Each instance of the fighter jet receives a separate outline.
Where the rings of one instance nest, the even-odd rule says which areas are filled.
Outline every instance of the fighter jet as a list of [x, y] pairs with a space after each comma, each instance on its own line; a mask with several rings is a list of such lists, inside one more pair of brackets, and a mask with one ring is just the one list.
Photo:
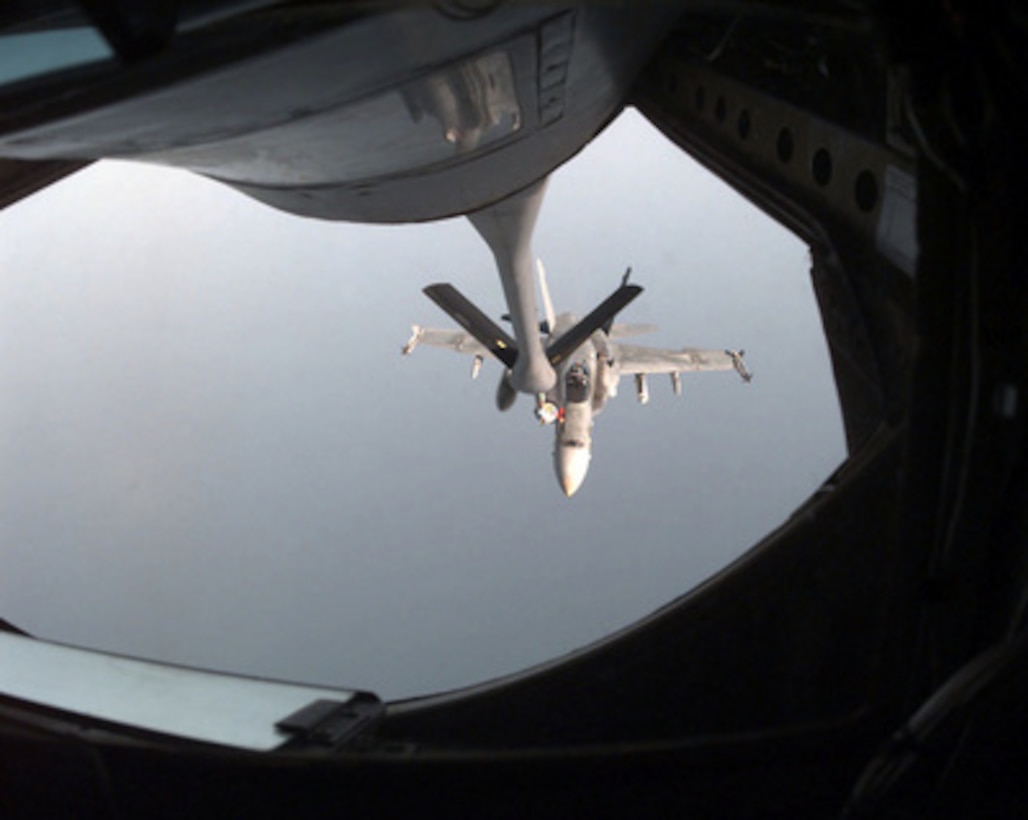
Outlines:
[[[631, 268], [625, 273], [620, 287], [591, 313], [581, 320], [569, 312], [555, 315], [542, 264], [538, 262], [539, 284], [546, 317], [539, 323], [537, 340], [556, 376], [552, 387], [536, 394], [535, 416], [541, 424], [555, 426], [553, 459], [558, 482], [565, 495], [571, 498], [584, 482], [591, 460], [593, 419], [602, 411], [607, 400], [616, 396], [621, 375], [634, 375], [638, 401], [644, 405], [650, 399], [646, 377], [657, 372], [669, 374], [675, 395], [681, 394], [681, 372], [735, 370], [746, 383], [753, 378], [744, 363], [742, 350], [663, 349], [623, 344], [614, 341], [657, 329], [652, 325], [613, 324], [614, 316], [643, 291], [641, 287], [627, 284]], [[450, 284], [432, 284], [423, 291], [459, 324], [464, 330], [431, 329], [415, 325], [402, 353], [407, 356], [421, 343], [473, 355], [471, 376], [476, 379], [488, 354], [506, 366], [495, 397], [500, 411], [509, 410], [518, 394], [510, 378], [519, 356], [519, 344]]]

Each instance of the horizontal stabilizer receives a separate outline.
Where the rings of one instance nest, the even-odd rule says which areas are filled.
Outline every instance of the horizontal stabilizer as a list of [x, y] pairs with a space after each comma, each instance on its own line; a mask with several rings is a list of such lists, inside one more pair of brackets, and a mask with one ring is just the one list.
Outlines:
[[424, 287], [423, 292], [462, 327], [484, 346], [494, 356], [511, 369], [517, 359], [518, 351], [516, 342], [453, 286], [445, 283], [438, 283]]
[[642, 292], [643, 288], [639, 286], [623, 284], [601, 304], [558, 339], [547, 349], [546, 354], [551, 364], [555, 367], [568, 357], [596, 331], [611, 322], [614, 316]]

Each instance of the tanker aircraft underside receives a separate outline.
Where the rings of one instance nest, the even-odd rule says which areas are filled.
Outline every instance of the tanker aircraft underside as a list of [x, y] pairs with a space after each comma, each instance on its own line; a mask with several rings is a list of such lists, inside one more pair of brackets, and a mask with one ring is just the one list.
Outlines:
[[[555, 426], [554, 465], [559, 485], [569, 498], [583, 483], [591, 460], [593, 418], [601, 412], [607, 400], [615, 396], [621, 376], [634, 374], [638, 401], [645, 404], [649, 398], [646, 376], [656, 373], [669, 374], [675, 394], [681, 394], [681, 372], [736, 370], [746, 383], [752, 378], [743, 360], [743, 351], [687, 348], [676, 350], [621, 344], [615, 340], [655, 330], [653, 325], [613, 324], [613, 317], [643, 291], [641, 287], [628, 284], [630, 270], [626, 271], [621, 286], [581, 321], [571, 313], [555, 315], [542, 266], [539, 262], [539, 283], [546, 317], [538, 325], [539, 346], [557, 376], [551, 388], [536, 393], [535, 416], [541, 423]], [[496, 395], [497, 408], [504, 412], [513, 405], [518, 392], [511, 378], [518, 359], [521, 338], [512, 338], [450, 284], [432, 284], [423, 291], [464, 329], [460, 330], [435, 329], [412, 325], [412, 335], [401, 351], [408, 356], [419, 343], [445, 348], [474, 356], [471, 374], [476, 379], [486, 355], [492, 355], [505, 366]]]

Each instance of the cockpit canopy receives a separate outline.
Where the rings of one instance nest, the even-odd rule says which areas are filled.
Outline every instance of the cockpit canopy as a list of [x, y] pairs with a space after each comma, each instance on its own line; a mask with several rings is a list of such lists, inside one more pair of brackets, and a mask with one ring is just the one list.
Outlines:
[[581, 363], [575, 362], [569, 369], [565, 378], [565, 397], [567, 403], [581, 403], [587, 401], [589, 397], [590, 378], [587, 368]]

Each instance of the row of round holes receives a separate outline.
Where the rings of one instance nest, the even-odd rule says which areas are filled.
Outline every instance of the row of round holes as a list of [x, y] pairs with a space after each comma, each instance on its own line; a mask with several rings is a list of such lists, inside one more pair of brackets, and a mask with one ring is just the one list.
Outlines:
[[[869, 213], [875, 208], [878, 200], [878, 183], [874, 173], [865, 168], [858, 174], [854, 183], [853, 195], [855, 203], [862, 212]], [[822, 187], [826, 187], [830, 182], [833, 174], [833, 163], [831, 153], [822, 146], [814, 153], [811, 163], [811, 173], [815, 182]], [[787, 126], [782, 126], [779, 130], [776, 142], [776, 154], [781, 164], [787, 164], [793, 157], [795, 146], [792, 130]], [[749, 111], [745, 108], [740, 111], [736, 120], [736, 132], [741, 140], [746, 141], [752, 132], [752, 121]], [[723, 125], [727, 117], [727, 104], [724, 96], [718, 96], [714, 106], [714, 119], [719, 125]], [[694, 104], [697, 113], [702, 113], [706, 104], [706, 89], [701, 85], [695, 89]], [[677, 76], [672, 73], [668, 88], [674, 93], [677, 89]]]

